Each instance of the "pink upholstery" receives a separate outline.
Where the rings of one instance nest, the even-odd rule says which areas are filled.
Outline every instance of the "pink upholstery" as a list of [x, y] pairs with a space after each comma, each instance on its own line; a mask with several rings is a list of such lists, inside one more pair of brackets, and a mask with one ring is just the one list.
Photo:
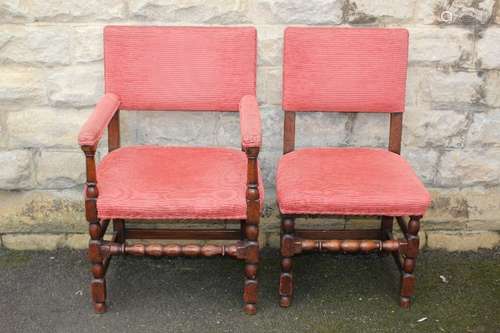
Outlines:
[[237, 111], [240, 100], [244, 95], [256, 95], [256, 32], [254, 28], [242, 27], [161, 27], [107, 26], [104, 33], [105, 81], [106, 91], [119, 95], [123, 109], [144, 110], [200, 110]]
[[405, 101], [405, 87], [407, 67], [408, 41], [408, 32], [404, 29], [306, 28], [286, 28], [284, 46], [283, 93], [283, 108], [287, 111], [326, 111], [349, 112], [403, 112]]
[[312, 148], [298, 150], [284, 155], [279, 164], [277, 175], [277, 198], [280, 210], [283, 214], [324, 214], [347, 215], [381, 215], [394, 216], [423, 215], [430, 203], [430, 196], [408, 164], [401, 156], [382, 149], [356, 148]]
[[[210, 148], [137, 146], [117, 149], [106, 156], [97, 167], [97, 183], [99, 194], [97, 202], [98, 218], [172, 219], [245, 219], [247, 206], [245, 197], [247, 176], [247, 156], [239, 150], [226, 148]], [[262, 201], [264, 192], [260, 178], [259, 191]]]
[[91, 146], [97, 145], [103, 133], [113, 116], [120, 106], [120, 102], [118, 98], [115, 94], [108, 93], [100, 99], [94, 111], [81, 128], [78, 138], [79, 144], [82, 146], [86, 145]]
[[260, 113], [257, 100], [255, 96], [248, 95], [243, 97], [239, 105], [240, 119], [241, 143], [243, 148], [256, 147], [260, 147], [262, 142], [261, 123]]

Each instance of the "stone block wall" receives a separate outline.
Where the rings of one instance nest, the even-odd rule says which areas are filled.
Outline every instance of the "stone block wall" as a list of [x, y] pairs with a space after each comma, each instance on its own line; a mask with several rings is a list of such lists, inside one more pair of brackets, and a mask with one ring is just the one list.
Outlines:
[[[262, 244], [276, 245], [278, 224], [272, 191], [277, 161], [281, 155], [283, 114], [281, 110], [281, 70], [283, 29], [288, 25], [320, 25], [386, 27], [406, 27], [410, 32], [410, 59], [405, 120], [403, 153], [432, 192], [433, 204], [424, 222], [423, 240], [428, 247], [461, 250], [494, 247], [500, 242], [500, 0], [405, 0], [393, 1], [371, 0], [185, 0], [181, 1], [141, 0], [78, 1], [74, 0], [1, 0], [0, 5], [0, 199], [0, 239], [3, 246], [16, 249], [51, 249], [61, 246], [84, 247], [87, 240], [81, 193], [84, 179], [84, 160], [76, 141], [78, 130], [103, 92], [102, 29], [107, 24], [189, 25], [255, 25], [258, 30], [258, 95], [263, 119], [264, 145], [260, 159], [268, 193], [263, 223]], [[204, 145], [239, 145], [238, 117], [234, 114], [192, 113], [124, 112], [122, 118], [123, 144]], [[314, 113], [297, 117], [297, 146], [387, 146], [388, 117], [367, 114], [351, 115]], [[341, 228], [357, 221], [342, 221], [335, 224]]]

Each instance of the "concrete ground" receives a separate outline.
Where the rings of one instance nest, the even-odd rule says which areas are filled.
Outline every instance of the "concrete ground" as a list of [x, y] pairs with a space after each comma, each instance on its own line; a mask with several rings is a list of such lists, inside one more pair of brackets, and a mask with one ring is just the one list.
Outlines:
[[0, 332], [278, 332], [500, 332], [500, 249], [475, 253], [452, 253], [423, 251], [417, 265], [417, 300], [410, 312], [398, 308], [398, 274], [391, 257], [324, 255], [317, 254], [298, 257], [295, 264], [296, 296], [291, 308], [282, 310], [278, 305], [277, 288], [279, 269], [279, 260], [276, 250], [265, 250], [260, 277], [260, 301], [257, 316], [247, 316], [241, 312], [241, 298], [243, 278], [242, 264], [230, 258], [185, 258], [167, 259], [124, 257], [114, 258], [108, 273], [108, 286], [109, 312], [103, 315], [94, 315], [90, 306], [88, 265], [84, 252], [61, 250], [54, 252], [16, 252], [0, 250]]

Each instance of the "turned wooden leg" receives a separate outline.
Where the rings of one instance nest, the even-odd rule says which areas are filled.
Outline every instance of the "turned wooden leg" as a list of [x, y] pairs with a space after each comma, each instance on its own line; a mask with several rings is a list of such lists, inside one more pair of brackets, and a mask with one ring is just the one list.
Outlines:
[[92, 266], [91, 269], [92, 274], [91, 287], [91, 292], [95, 313], [102, 313], [106, 312], [106, 291], [105, 270], [103, 262], [103, 257], [101, 253], [100, 246], [102, 242], [103, 232], [101, 226], [98, 221], [94, 221], [89, 224], [90, 241], [89, 242], [89, 258]]
[[281, 253], [282, 257], [281, 262], [281, 269], [279, 290], [280, 298], [280, 307], [286, 307], [290, 306], [292, 300], [293, 290], [292, 260], [294, 253], [294, 218], [282, 218], [281, 229]]
[[125, 241], [125, 221], [122, 219], [113, 219], [113, 230], [116, 234], [116, 242], [119, 243], [124, 243]]
[[244, 311], [248, 314], [256, 314], [257, 293], [258, 287], [257, 274], [259, 259], [259, 246], [258, 242], [260, 214], [260, 195], [258, 187], [258, 168], [257, 159], [259, 148], [257, 147], [244, 148], [248, 158], [247, 173], [247, 185], [246, 194], [247, 210], [246, 219], [243, 224], [245, 231], [245, 276], [244, 293], [243, 297], [244, 301]]
[[259, 260], [259, 246], [257, 240], [259, 231], [257, 223], [253, 223], [247, 219], [245, 229], [245, 241], [247, 245], [246, 249], [245, 270], [244, 301], [244, 311], [248, 314], [255, 314], [256, 312], [257, 295], [258, 287], [257, 273]]
[[403, 270], [401, 280], [400, 303], [400, 307], [405, 308], [410, 308], [411, 302], [411, 297], [414, 295], [415, 279], [414, 271], [416, 263], [416, 259], [419, 249], [419, 239], [418, 234], [420, 227], [420, 222], [421, 216], [411, 216], [408, 225], [408, 230], [407, 234], [408, 244], [403, 265]]
[[[394, 218], [391, 216], [382, 216], [381, 221], [381, 236], [382, 240], [389, 240], [388, 236], [387, 238], [387, 232], [392, 233], [393, 229], [393, 224]], [[385, 256], [389, 253], [386, 251], [380, 251], [378, 256]]]

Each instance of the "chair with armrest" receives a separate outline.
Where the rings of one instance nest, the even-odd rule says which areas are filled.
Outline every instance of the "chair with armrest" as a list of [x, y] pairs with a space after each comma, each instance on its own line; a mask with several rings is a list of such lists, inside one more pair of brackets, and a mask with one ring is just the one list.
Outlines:
[[[256, 31], [251, 27], [154, 27], [108, 26], [104, 32], [105, 94], [81, 130], [79, 136], [79, 143], [85, 154], [87, 179], [85, 186], [85, 211], [90, 233], [89, 256], [92, 268], [91, 293], [95, 311], [100, 314], [106, 311], [106, 270], [113, 255], [161, 256], [229, 256], [245, 262], [244, 311], [250, 314], [256, 313], [259, 250], [258, 239], [260, 211], [263, 189], [259, 173], [257, 159], [261, 143], [260, 115], [256, 97]], [[241, 149], [209, 147], [120, 146], [120, 110], [203, 111], [239, 112], [241, 129]], [[159, 221], [170, 220], [193, 221], [237, 221], [240, 229], [171, 229], [136, 228], [133, 224], [135, 220]], [[128, 239], [235, 240], [228, 244], [129, 244]], [[97, 166], [95, 160], [96, 148], [106, 128], [108, 129], [108, 153]], [[113, 226], [112, 241], [105, 241], [103, 237], [110, 222]]]

